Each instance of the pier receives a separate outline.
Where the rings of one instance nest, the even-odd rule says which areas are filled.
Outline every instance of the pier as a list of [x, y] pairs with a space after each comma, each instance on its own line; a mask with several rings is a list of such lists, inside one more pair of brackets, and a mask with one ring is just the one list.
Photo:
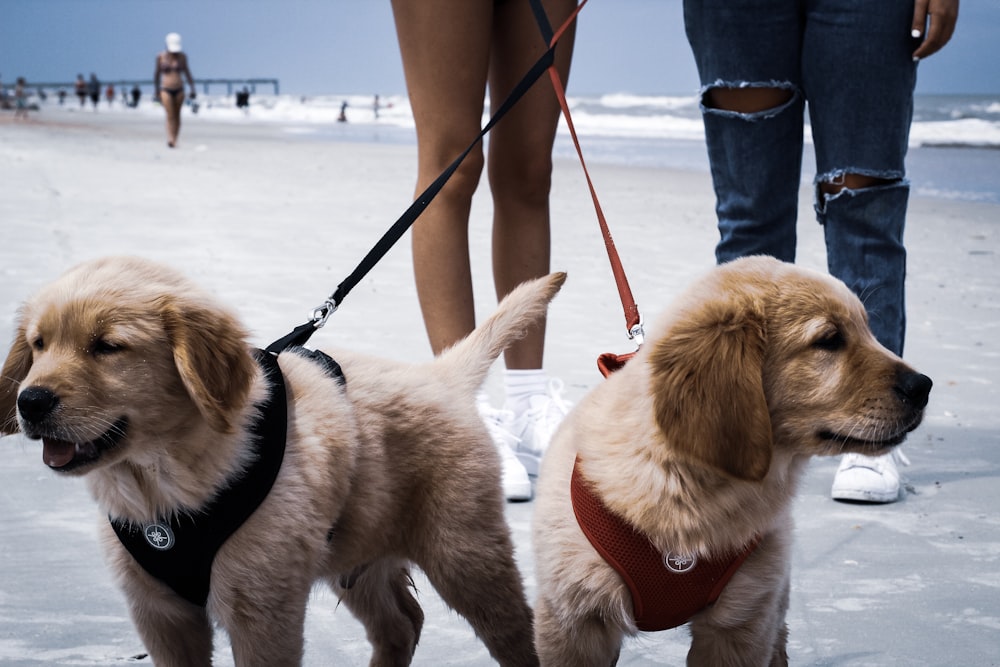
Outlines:
[[[225, 86], [227, 95], [232, 95], [234, 91], [246, 87], [252, 95], [257, 93], [257, 86], [270, 86], [274, 95], [279, 95], [279, 80], [275, 78], [194, 78], [196, 89], [205, 94], [209, 94], [214, 87]], [[109, 85], [113, 85], [119, 95], [122, 90], [129, 90], [137, 85], [142, 90], [153, 89], [153, 80], [148, 79], [100, 79], [102, 100], [105, 88]], [[65, 90], [68, 95], [74, 95], [75, 81], [65, 82], [38, 82], [27, 80], [27, 88], [31, 91], [44, 90], [46, 94], [56, 93], [60, 89]], [[4, 90], [12, 94], [16, 81], [3, 81], [2, 85]]]

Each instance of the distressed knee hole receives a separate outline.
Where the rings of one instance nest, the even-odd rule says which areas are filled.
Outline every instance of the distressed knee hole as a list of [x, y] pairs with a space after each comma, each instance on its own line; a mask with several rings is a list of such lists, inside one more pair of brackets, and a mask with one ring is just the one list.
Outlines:
[[793, 88], [786, 86], [759, 86], [747, 85], [733, 86], [716, 84], [703, 90], [702, 101], [706, 108], [743, 114], [758, 114], [769, 111], [777, 113], [794, 98], [795, 92]]
[[818, 185], [821, 192], [826, 195], [834, 195], [844, 190], [860, 190], [894, 184], [902, 181], [902, 177], [881, 177], [858, 173], [848, 172], [842, 172], [833, 174], [819, 181]]

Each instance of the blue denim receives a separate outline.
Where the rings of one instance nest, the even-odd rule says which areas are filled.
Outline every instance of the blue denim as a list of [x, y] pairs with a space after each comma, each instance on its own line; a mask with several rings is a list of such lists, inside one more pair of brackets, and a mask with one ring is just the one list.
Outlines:
[[[906, 262], [903, 234], [909, 190], [904, 164], [912, 114], [916, 67], [911, 55], [917, 44], [910, 34], [914, 0], [684, 0], [685, 26], [698, 68], [703, 93], [715, 87], [759, 87], [788, 89], [792, 98], [776, 108], [748, 114], [702, 106], [720, 233], [715, 259], [720, 263], [751, 254], [767, 254], [792, 263], [795, 259], [796, 228], [804, 139], [804, 112], [808, 109], [816, 158], [814, 210], [824, 228], [829, 272], [842, 280], [864, 301], [874, 335], [889, 349], [901, 355], [905, 333], [904, 287]], [[877, 186], [825, 195], [818, 185], [838, 182], [847, 172], [883, 179]]]

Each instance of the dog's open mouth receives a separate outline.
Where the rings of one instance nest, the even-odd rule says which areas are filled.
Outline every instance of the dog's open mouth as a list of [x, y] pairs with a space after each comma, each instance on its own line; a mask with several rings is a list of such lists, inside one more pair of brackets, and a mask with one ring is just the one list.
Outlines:
[[898, 445], [904, 441], [908, 433], [914, 430], [921, 423], [923, 415], [922, 411], [912, 416], [908, 421], [899, 424], [895, 427], [873, 437], [862, 437], [857, 434], [844, 434], [829, 430], [822, 430], [817, 434], [821, 439], [835, 442], [844, 447], [873, 450], [883, 450]]
[[49, 467], [60, 471], [67, 472], [96, 461], [106, 452], [118, 446], [126, 435], [128, 424], [127, 418], [121, 417], [106, 432], [96, 439], [86, 442], [74, 442], [43, 436], [43, 462]]
[[876, 439], [868, 439], [838, 434], [830, 431], [821, 431], [818, 436], [824, 440], [834, 441], [843, 446], [859, 448], [879, 449], [894, 446], [900, 444], [905, 438], [906, 432], [896, 434], [891, 437]]

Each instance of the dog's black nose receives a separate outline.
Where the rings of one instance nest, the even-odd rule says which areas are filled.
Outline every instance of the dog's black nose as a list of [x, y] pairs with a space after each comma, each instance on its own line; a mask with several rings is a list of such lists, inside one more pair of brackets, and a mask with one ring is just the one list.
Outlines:
[[27, 387], [21, 391], [17, 399], [17, 408], [22, 418], [31, 423], [38, 423], [45, 419], [59, 403], [59, 397], [50, 390], [43, 387]]
[[912, 371], [900, 372], [897, 379], [896, 392], [903, 401], [918, 409], [922, 409], [927, 405], [929, 394], [933, 384], [932, 380], [928, 376]]

